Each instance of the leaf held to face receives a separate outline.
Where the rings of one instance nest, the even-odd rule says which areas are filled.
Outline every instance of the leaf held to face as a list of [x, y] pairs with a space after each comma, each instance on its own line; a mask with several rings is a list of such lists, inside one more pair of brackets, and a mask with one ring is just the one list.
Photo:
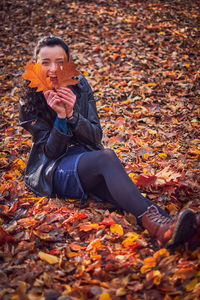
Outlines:
[[42, 67], [40, 62], [39, 61], [36, 65], [32, 62], [27, 62], [25, 69], [26, 71], [22, 76], [23, 79], [31, 81], [30, 82], [29, 86], [32, 88], [38, 87], [37, 88], [37, 92], [49, 90], [52, 88], [52, 84], [50, 80], [50, 78], [46, 77], [46, 76], [45, 72], [42, 71]]
[[[25, 67], [26, 72], [22, 75], [22, 78], [30, 81], [29, 87], [33, 88], [37, 87], [37, 92], [44, 91], [42, 92], [52, 89], [52, 82], [51, 82], [49, 77], [46, 76], [46, 71], [44, 71], [43, 72], [41, 63], [39, 62], [35, 64], [32, 62], [27, 62], [26, 66]], [[58, 66], [57, 71], [58, 84], [57, 84], [56, 88], [58, 88], [62, 86], [73, 85], [79, 83], [79, 80], [73, 79], [73, 77], [77, 76], [81, 73], [80, 72], [76, 70], [76, 65], [72, 62], [72, 58], [70, 57], [68, 62], [66, 57], [64, 60], [64, 62], [62, 67]]]
[[75, 65], [72, 61], [71, 55], [68, 62], [66, 57], [64, 58], [64, 62], [62, 67], [58, 66], [57, 72], [58, 82], [58, 87], [70, 85], [74, 85], [78, 83], [79, 83], [79, 81], [72, 78], [79, 75], [80, 73], [80, 72], [76, 70], [76, 63]]

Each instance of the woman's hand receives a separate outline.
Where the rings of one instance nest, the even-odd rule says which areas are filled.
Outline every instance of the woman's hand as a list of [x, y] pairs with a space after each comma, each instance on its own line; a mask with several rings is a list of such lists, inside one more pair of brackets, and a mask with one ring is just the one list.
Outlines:
[[57, 94], [62, 101], [63, 105], [64, 103], [66, 113], [66, 117], [68, 118], [72, 117], [73, 113], [74, 106], [76, 101], [76, 95], [68, 88], [65, 87], [61, 87], [57, 89]]
[[66, 106], [64, 102], [63, 104], [63, 100], [62, 98], [58, 96], [57, 92], [56, 92], [52, 90], [47, 90], [49, 91], [44, 92], [44, 95], [48, 105], [56, 112], [58, 117], [61, 118], [66, 118], [67, 116], [66, 110]]

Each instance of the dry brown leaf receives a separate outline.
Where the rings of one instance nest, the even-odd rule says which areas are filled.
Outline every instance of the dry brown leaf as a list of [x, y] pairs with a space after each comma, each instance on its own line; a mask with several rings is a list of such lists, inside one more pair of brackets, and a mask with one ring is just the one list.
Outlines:
[[80, 80], [73, 79], [73, 77], [80, 75], [80, 72], [76, 70], [76, 66], [77, 67], [72, 61], [71, 55], [70, 57], [68, 63], [66, 58], [64, 59], [64, 63], [62, 67], [58, 66], [57, 72], [58, 82], [58, 87], [70, 85], [74, 85], [80, 82], [78, 81]]

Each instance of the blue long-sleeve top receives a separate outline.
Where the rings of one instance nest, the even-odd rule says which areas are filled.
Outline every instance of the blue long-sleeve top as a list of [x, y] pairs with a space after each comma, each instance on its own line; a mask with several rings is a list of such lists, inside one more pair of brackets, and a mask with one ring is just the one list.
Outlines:
[[56, 117], [56, 119], [54, 123], [54, 126], [61, 132], [65, 134], [67, 133], [67, 125], [66, 118], [62, 118]]

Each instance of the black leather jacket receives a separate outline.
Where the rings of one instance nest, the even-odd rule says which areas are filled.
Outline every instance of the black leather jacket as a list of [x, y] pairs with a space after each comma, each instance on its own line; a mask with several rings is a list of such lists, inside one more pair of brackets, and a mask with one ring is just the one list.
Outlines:
[[39, 108], [34, 113], [26, 112], [24, 99], [20, 99], [20, 125], [32, 134], [33, 143], [25, 173], [25, 185], [37, 195], [54, 197], [53, 190], [53, 173], [59, 160], [62, 156], [67, 154], [68, 146], [75, 144], [80, 144], [85, 146], [89, 150], [98, 150], [103, 148], [101, 142], [102, 136], [102, 132], [96, 108], [96, 105], [91, 88], [84, 77], [80, 76], [80, 82], [74, 86], [70, 86], [71, 90], [76, 94], [77, 100], [74, 109], [73, 119], [67, 120], [68, 134], [61, 133], [54, 125], [54, 122], [56, 118], [56, 114], [46, 103], [46, 101], [42, 93], [37, 93], [43, 105]]

